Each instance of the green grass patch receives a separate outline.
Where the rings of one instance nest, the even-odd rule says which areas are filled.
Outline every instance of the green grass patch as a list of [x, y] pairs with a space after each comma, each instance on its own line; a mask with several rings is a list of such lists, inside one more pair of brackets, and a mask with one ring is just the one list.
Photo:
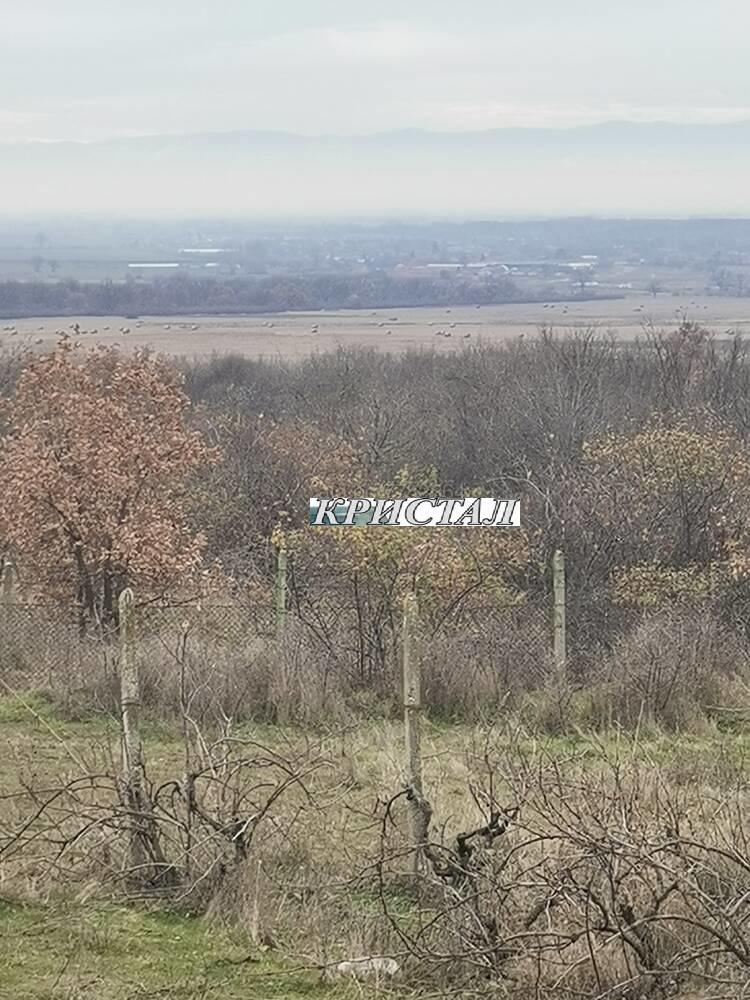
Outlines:
[[300, 971], [255, 950], [242, 934], [231, 934], [200, 919], [115, 906], [62, 904], [25, 904], [0, 898], [0, 1000], [58, 1000], [89, 997], [93, 1000], [144, 1000], [157, 997], [179, 1000], [295, 1000], [299, 998], [338, 998], [346, 996], [346, 989], [323, 982], [317, 972]]

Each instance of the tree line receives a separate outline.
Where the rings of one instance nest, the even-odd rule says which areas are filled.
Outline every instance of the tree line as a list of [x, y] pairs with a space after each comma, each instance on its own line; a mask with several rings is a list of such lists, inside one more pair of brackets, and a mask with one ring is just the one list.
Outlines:
[[349, 308], [374, 308], [482, 304], [529, 301], [530, 295], [505, 276], [488, 279], [441, 277], [394, 277], [382, 272], [365, 275], [332, 275], [208, 278], [182, 274], [150, 280], [83, 282], [72, 280], [53, 282], [0, 281], [0, 316], [7, 318], [53, 315], [162, 315], [296, 311]]

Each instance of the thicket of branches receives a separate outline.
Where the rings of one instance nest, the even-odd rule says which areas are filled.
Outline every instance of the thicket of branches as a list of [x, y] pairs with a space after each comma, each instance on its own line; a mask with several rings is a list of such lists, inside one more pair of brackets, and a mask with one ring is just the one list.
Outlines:
[[5, 809], [0, 845], [5, 891], [76, 888], [83, 898], [115, 890], [133, 901], [148, 900], [244, 926], [250, 937], [247, 961], [272, 948], [323, 974], [397, 973], [396, 986], [428, 995], [551, 1000], [663, 1000], [668, 997], [722, 1000], [746, 995], [750, 980], [750, 870], [746, 829], [747, 774], [739, 758], [685, 754], [657, 763], [634, 740], [605, 749], [594, 742], [564, 754], [547, 752], [514, 730], [477, 729], [464, 744], [426, 759], [422, 861], [413, 872], [406, 806], [415, 794], [392, 765], [396, 732], [361, 734], [347, 732], [312, 740], [294, 739], [268, 746], [226, 726], [212, 736], [195, 723], [188, 687], [182, 703], [183, 747], [146, 769], [142, 801], [136, 809], [124, 794], [112, 748], [103, 743], [71, 751], [66, 773], [0, 796]]
[[[397, 356], [344, 349], [286, 365], [226, 357], [188, 368], [187, 390], [205, 409], [226, 456], [211, 485], [221, 500], [201, 510], [213, 552], [239, 572], [255, 538], [270, 534], [278, 522], [300, 525], [309, 495], [355, 495], [355, 489], [413, 491], [417, 494], [520, 496], [529, 551], [521, 566], [512, 565], [514, 587], [529, 593], [543, 590], [552, 550], [566, 549], [571, 599], [589, 605], [605, 592], [632, 606], [657, 606], [674, 595], [744, 597], [750, 509], [750, 471], [746, 457], [750, 425], [750, 357], [741, 338], [718, 338], [688, 322], [672, 333], [647, 332], [639, 343], [624, 345], [594, 331], [559, 337], [550, 332], [497, 347], [478, 345], [448, 356], [425, 352]], [[574, 603], [570, 620], [582, 620]]]

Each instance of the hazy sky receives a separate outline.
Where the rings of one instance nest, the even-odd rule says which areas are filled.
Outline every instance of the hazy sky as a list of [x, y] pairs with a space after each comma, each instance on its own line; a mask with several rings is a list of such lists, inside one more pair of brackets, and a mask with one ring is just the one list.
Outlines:
[[722, 121], [750, 118], [750, 4], [742, 0], [377, 0], [79, 0], [0, 0], [0, 139], [86, 139], [147, 133], [255, 129], [348, 133], [415, 127], [452, 130], [517, 125], [572, 125], [608, 119]]

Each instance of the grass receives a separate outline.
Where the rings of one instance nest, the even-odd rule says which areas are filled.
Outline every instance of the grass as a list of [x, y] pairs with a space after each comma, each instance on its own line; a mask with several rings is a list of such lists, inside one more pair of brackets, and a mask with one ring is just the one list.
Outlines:
[[[99, 1000], [131, 1000], [160, 997], [178, 1000], [262, 1000], [308, 998], [338, 998], [350, 994], [345, 985], [325, 982], [316, 970], [310, 971], [276, 953], [254, 948], [243, 928], [220, 927], [208, 919], [112, 903], [100, 894], [84, 899], [74, 897], [75, 888], [42, 893], [32, 887], [29, 894], [15, 886], [8, 896], [8, 882], [0, 893], [0, 1000], [77, 1000], [84, 997]], [[37, 693], [22, 692], [0, 698], [0, 795], [14, 796], [22, 781], [41, 788], [98, 764], [119, 766], [118, 721], [104, 714], [90, 714], [72, 721], [59, 715], [52, 703]], [[172, 773], [183, 765], [178, 726], [146, 721], [143, 727], [145, 753], [152, 772]], [[252, 729], [254, 738], [271, 743], [275, 738], [267, 725]], [[276, 730], [276, 744], [293, 732]]]
[[[389, 910], [406, 928], [415, 920], [412, 898], [398, 878], [390, 877], [384, 890], [372, 879], [351, 876], [373, 866], [380, 826], [373, 810], [403, 785], [403, 733], [397, 721], [362, 721], [349, 732], [308, 732], [290, 727], [243, 725], [234, 732], [277, 750], [317, 743], [331, 765], [310, 779], [323, 805], [297, 813], [299, 802], [281, 806], [283, 837], [271, 823], [257, 845], [277, 881], [267, 883], [267, 916], [278, 950], [258, 950], [248, 941], [247, 909], [221, 910], [223, 924], [182, 913], [124, 905], [94, 866], [62, 884], [52, 865], [51, 878], [40, 878], [33, 849], [15, 882], [11, 863], [0, 874], [0, 1000], [144, 1000], [150, 998], [245, 1000], [306, 997], [337, 998], [350, 993], [343, 985], [323, 981], [317, 971], [300, 968], [287, 954], [323, 955], [327, 961], [364, 954], [397, 954], [400, 946], [383, 923], [380, 891], [388, 893]], [[488, 743], [495, 760], [496, 791], [503, 802], [512, 792], [507, 769], [525, 761], [542, 769], [552, 760], [560, 764], [579, 807], [586, 812], [591, 801], [575, 789], [587, 785], [589, 794], [612, 786], [611, 762], [622, 763], [626, 781], [640, 782], [641, 794], [655, 796], [662, 780], [680, 809], [689, 800], [695, 823], [703, 822], [696, 790], [708, 803], [722, 796], [721, 788], [748, 772], [750, 733], [743, 727], [724, 732], [710, 724], [693, 733], [671, 734], [643, 724], [637, 736], [619, 731], [538, 736], [519, 729], [467, 725], [425, 720], [423, 748], [425, 788], [448, 834], [471, 826], [481, 815], [466, 789], [482, 785]], [[0, 697], [0, 796], [7, 796], [0, 832], [21, 822], [32, 805], [18, 794], [22, 784], [44, 789], [82, 773], [116, 773], [119, 769], [118, 723], [106, 714], [61, 715], [51, 702], [36, 694]], [[149, 774], [156, 779], [179, 778], [185, 765], [177, 723], [144, 721], [143, 733]], [[294, 883], [280, 912], [272, 912], [278, 885]], [[297, 892], [296, 884], [319, 887], [315, 896]]]
[[[18, 774], [26, 760], [36, 770], [52, 774], [74, 764], [73, 757], [87, 759], [109, 753], [119, 759], [119, 720], [109, 714], [92, 712], [72, 720], [61, 715], [52, 702], [36, 692], [18, 692], [13, 695], [0, 695], [0, 785]], [[632, 757], [659, 764], [728, 754], [743, 760], [750, 759], [750, 726], [743, 720], [721, 725], [714, 723], [697, 732], [668, 732], [655, 725], [644, 725], [637, 735], [617, 729], [594, 734], [580, 730], [562, 734], [528, 734], [521, 727], [516, 737], [518, 750], [530, 753], [541, 750], [551, 757], [564, 758], [574, 755], [595, 760]], [[355, 759], [357, 770], [362, 777], [376, 782], [386, 772], [393, 775], [400, 767], [402, 739], [400, 723], [387, 720], [362, 722], [343, 739], [339, 730], [323, 731], [311, 735], [339, 753]], [[489, 727], [425, 719], [423, 753], [427, 769], [439, 768], [446, 758], [455, 761], [470, 752], [481, 755], [481, 744]], [[147, 759], [153, 771], [169, 770], [182, 759], [182, 742], [178, 723], [144, 717], [141, 728]], [[237, 725], [233, 735], [251, 738], [272, 748], [310, 738], [311, 730], [262, 723]], [[494, 735], [496, 744], [504, 741], [499, 729]]]
[[150, 997], [177, 1000], [294, 1000], [301, 998], [338, 998], [346, 995], [346, 990], [322, 982], [317, 973], [296, 970], [254, 950], [241, 934], [233, 935], [200, 919], [115, 906], [70, 903], [28, 904], [0, 898], [0, 1000], [145, 1000]]

